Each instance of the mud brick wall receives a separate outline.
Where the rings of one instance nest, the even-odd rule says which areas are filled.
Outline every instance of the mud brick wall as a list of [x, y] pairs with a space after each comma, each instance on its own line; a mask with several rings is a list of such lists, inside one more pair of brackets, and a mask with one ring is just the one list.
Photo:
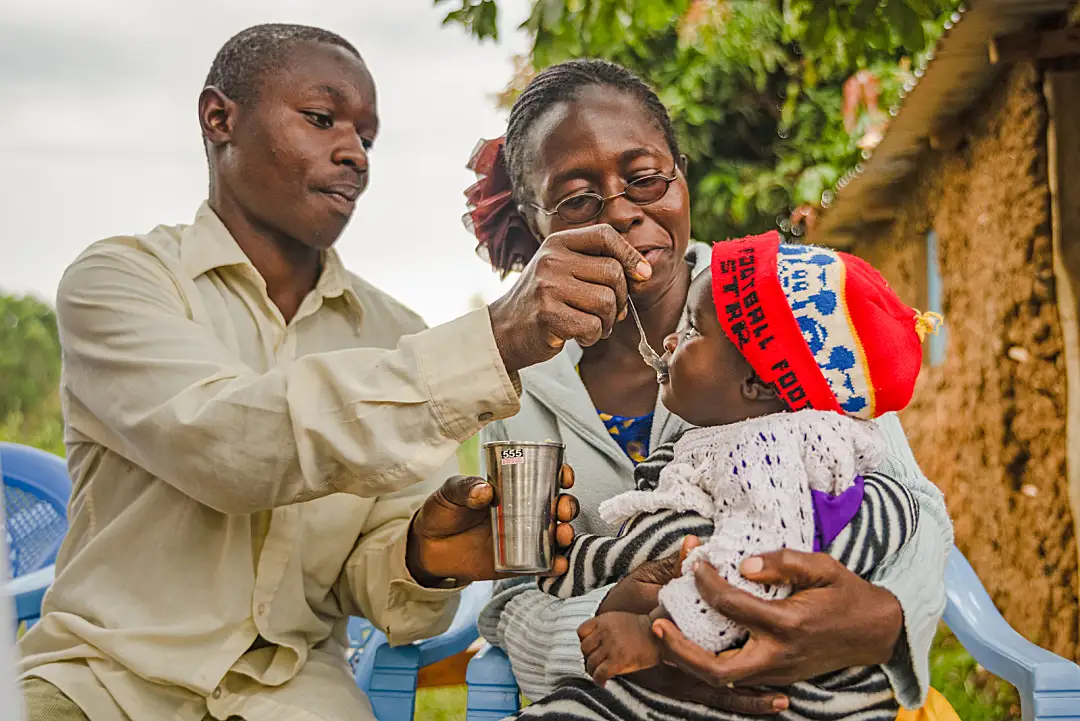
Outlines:
[[1010, 623], [1031, 641], [1065, 656], [1079, 659], [1076, 536], [1065, 483], [1065, 369], [1052, 266], [1050, 207], [1046, 162], [1046, 112], [1039, 74], [1029, 65], [1014, 68], [963, 120], [969, 133], [956, 150], [929, 152], [922, 168], [897, 197], [902, 198], [900, 219], [887, 230], [862, 238], [853, 250], [875, 264], [909, 304], [926, 308], [926, 232], [937, 230], [948, 342], [945, 362], [936, 367], [925, 367], [913, 402], [901, 417], [923, 471], [945, 492], [958, 542]]

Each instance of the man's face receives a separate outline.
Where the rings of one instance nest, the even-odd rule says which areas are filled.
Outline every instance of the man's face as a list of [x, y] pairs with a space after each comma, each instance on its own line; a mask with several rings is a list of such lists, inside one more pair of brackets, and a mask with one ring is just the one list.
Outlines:
[[282, 68], [261, 78], [257, 96], [247, 104], [234, 106], [234, 118], [224, 143], [218, 142], [217, 182], [223, 192], [257, 225], [313, 248], [326, 249], [337, 240], [351, 216], [357, 199], [368, 184], [368, 153], [378, 131], [375, 84], [363, 61], [343, 48], [324, 43], [311, 42], [291, 49]]

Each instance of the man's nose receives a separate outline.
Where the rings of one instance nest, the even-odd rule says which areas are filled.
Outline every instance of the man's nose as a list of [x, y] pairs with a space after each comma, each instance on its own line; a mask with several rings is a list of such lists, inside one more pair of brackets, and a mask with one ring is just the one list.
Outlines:
[[673, 333], [666, 336], [663, 342], [663, 347], [668, 354], [673, 353], [678, 343], [678, 333]]
[[364, 146], [364, 142], [358, 135], [352, 134], [351, 138], [343, 140], [335, 150], [332, 159], [337, 164], [352, 168], [359, 175], [366, 175], [369, 168], [369, 160], [368, 151]]

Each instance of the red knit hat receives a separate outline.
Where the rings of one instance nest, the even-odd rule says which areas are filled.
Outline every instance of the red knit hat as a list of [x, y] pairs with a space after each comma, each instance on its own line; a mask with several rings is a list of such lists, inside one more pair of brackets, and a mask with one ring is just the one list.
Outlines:
[[774, 384], [789, 407], [836, 411], [866, 419], [902, 409], [910, 401], [922, 361], [922, 341], [928, 332], [936, 332], [942, 318], [935, 313], [922, 314], [902, 303], [877, 270], [858, 257], [818, 246], [783, 244], [775, 231], [763, 235], [714, 244], [712, 254], [712, 282], [714, 301], [721, 326], [762, 380]]

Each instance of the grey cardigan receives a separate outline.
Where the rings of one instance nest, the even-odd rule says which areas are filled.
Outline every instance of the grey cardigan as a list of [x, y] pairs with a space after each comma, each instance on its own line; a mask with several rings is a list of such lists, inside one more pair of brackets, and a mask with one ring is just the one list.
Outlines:
[[[601, 501], [633, 488], [633, 465], [607, 431], [575, 369], [583, 350], [572, 342], [554, 359], [522, 371], [521, 410], [514, 417], [488, 425], [480, 440], [555, 440], [566, 444], [566, 460], [574, 467], [577, 479], [573, 492], [580, 501], [581, 513], [574, 526], [579, 533], [615, 534], [619, 530], [604, 524], [597, 513]], [[923, 705], [929, 685], [928, 652], [945, 605], [944, 566], [953, 542], [952, 526], [940, 491], [922, 475], [895, 413], [878, 419], [889, 446], [888, 459], [879, 470], [909, 487], [920, 504], [920, 523], [914, 537], [869, 580], [897, 596], [904, 613], [905, 641], [885, 669], [901, 704], [911, 709]], [[560, 679], [585, 673], [576, 630], [579, 625], [593, 616], [611, 586], [602, 587], [586, 595], [564, 600], [539, 592], [534, 579], [517, 579], [496, 584], [494, 598], [481, 614], [479, 626], [484, 639], [507, 651], [515, 676], [526, 698], [539, 699], [552, 691]], [[658, 397], [649, 448], [676, 439], [689, 425], [663, 408]], [[692, 244], [687, 259], [697, 272], [709, 266], [710, 253], [708, 245]]]

